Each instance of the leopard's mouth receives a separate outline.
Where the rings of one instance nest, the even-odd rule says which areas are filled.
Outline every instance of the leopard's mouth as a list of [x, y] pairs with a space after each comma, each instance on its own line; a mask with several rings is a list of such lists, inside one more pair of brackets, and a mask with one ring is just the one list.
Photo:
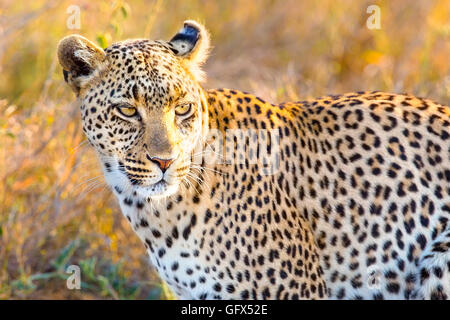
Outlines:
[[141, 185], [136, 187], [136, 191], [137, 193], [145, 198], [162, 198], [167, 197], [175, 193], [178, 189], [178, 184], [171, 184], [166, 181], [167, 180], [162, 179], [161, 180], [157, 182], [147, 186]]
[[179, 185], [179, 179], [174, 179], [166, 178], [163, 176], [159, 178], [156, 182], [152, 181], [138, 180], [135, 177], [128, 175], [124, 169], [124, 165], [114, 159], [106, 159], [102, 161], [104, 172], [108, 185], [110, 185], [112, 189], [116, 191], [120, 194], [124, 192], [131, 195], [131, 194], [138, 195], [143, 200], [148, 200], [169, 197], [178, 191]]

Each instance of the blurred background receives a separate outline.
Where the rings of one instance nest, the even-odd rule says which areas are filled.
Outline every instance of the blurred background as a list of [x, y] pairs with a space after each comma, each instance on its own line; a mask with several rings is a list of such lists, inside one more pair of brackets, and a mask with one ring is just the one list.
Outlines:
[[[74, 102], [74, 95], [64, 82], [56, 55], [57, 42], [66, 34], [79, 33], [105, 47], [116, 41], [132, 38], [170, 39], [186, 19], [197, 19], [210, 29], [214, 48], [205, 67], [208, 77], [204, 88], [227, 87], [251, 92], [271, 102], [281, 102], [350, 91], [379, 90], [394, 92], [407, 92], [446, 104], [450, 104], [450, 4], [449, 0], [359, 1], [334, 0], [308, 1], [279, 0], [177, 1], [173, 0], [133, 1], [24, 1], [2, 0], [0, 4], [0, 299], [169, 299], [174, 298], [150, 267], [143, 246], [122, 217], [114, 198], [106, 187], [93, 150], [87, 144], [81, 129], [79, 112]], [[81, 267], [82, 290], [69, 290], [66, 285], [67, 267], [73, 264]], [[377, 5], [380, 10], [379, 28], [369, 28], [367, 21], [373, 13], [366, 13], [369, 5]]]

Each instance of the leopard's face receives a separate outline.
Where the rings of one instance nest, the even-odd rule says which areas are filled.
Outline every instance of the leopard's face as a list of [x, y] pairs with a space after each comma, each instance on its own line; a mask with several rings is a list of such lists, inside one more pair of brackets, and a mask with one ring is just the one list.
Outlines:
[[121, 189], [132, 188], [144, 197], [157, 196], [167, 196], [176, 192], [180, 183], [189, 172], [191, 155], [202, 133], [202, 120], [207, 109], [202, 107], [201, 88], [193, 78], [180, 64], [177, 57], [163, 44], [145, 40], [115, 44], [106, 50], [109, 67], [100, 78], [100, 82], [83, 96], [83, 128], [90, 142], [96, 149], [104, 166], [106, 179], [114, 187]]
[[208, 38], [197, 25], [185, 24], [184, 28], [169, 42], [144, 40], [133, 40], [116, 43], [103, 51], [85, 39], [80, 37], [72, 40], [71, 60], [65, 56], [64, 47], [60, 51], [60, 59], [65, 71], [65, 77], [77, 94], [81, 102], [83, 129], [89, 141], [95, 148], [103, 165], [106, 179], [109, 185], [120, 193], [124, 191], [139, 195], [144, 199], [170, 196], [178, 190], [183, 180], [187, 179], [191, 166], [191, 158], [195, 148], [207, 129], [207, 111], [205, 98], [199, 83], [198, 55], [200, 50], [198, 40]]

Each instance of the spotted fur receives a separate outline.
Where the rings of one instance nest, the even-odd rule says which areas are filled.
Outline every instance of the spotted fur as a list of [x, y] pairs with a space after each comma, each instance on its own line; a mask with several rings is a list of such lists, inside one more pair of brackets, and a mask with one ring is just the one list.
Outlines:
[[[275, 105], [247, 93], [225, 89], [204, 91], [199, 83], [202, 75], [200, 65], [205, 59], [209, 45], [209, 37], [203, 26], [189, 20], [172, 41], [131, 40], [117, 43], [103, 51], [79, 35], [63, 39], [59, 48], [59, 57], [67, 80], [80, 99], [83, 127], [90, 142], [98, 152], [107, 180], [119, 202], [123, 213], [145, 245], [152, 262], [162, 278], [181, 299], [448, 299], [450, 295], [450, 107], [409, 95], [375, 92], [359, 92]], [[215, 143], [208, 133], [215, 130], [225, 136], [231, 129], [244, 129], [249, 133], [242, 144], [225, 144], [222, 151], [242, 161], [209, 163], [205, 152], [195, 153], [197, 146], [203, 151]], [[262, 153], [261, 145], [255, 143], [255, 132], [277, 132], [276, 140], [264, 134], [260, 137], [266, 144], [265, 154], [275, 157], [278, 170], [270, 174], [264, 164], [248, 161]], [[131, 106], [138, 111], [136, 117], [126, 118], [117, 111], [121, 105]], [[174, 108], [187, 103], [192, 105], [190, 116], [178, 117]], [[154, 158], [174, 160], [166, 170]], [[271, 147], [277, 144], [276, 154], [271, 154]], [[193, 158], [199, 155], [200, 163], [195, 165]]]

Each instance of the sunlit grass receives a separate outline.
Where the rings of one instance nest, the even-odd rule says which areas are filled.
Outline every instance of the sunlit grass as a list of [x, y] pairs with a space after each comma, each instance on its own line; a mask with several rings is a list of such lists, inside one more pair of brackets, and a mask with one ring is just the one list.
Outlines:
[[[450, 6], [447, 0], [427, 1], [376, 1], [381, 9], [381, 30], [369, 30], [366, 26], [366, 8], [374, 1], [296, 1], [292, 0], [230, 1], [22, 1], [4, 0], [0, 5], [0, 229], [0, 298], [145, 299], [173, 298], [166, 286], [160, 283], [156, 274], [150, 269], [144, 248], [121, 215], [114, 199], [105, 186], [94, 152], [86, 143], [80, 125], [79, 113], [72, 92], [65, 84], [56, 57], [56, 47], [60, 38], [71, 33], [79, 33], [105, 47], [116, 41], [131, 38], [169, 39], [181, 26], [183, 19], [197, 19], [205, 24], [211, 32], [214, 49], [205, 67], [208, 75], [205, 87], [227, 87], [252, 92], [272, 102], [304, 99], [331, 93], [365, 90], [404, 91], [433, 99], [446, 104], [450, 103]], [[79, 265], [84, 276], [82, 290], [67, 290], [65, 268], [71, 264]], [[69, 16], [66, 11], [71, 4], [81, 8], [81, 30], [69, 30], [66, 23]]]

